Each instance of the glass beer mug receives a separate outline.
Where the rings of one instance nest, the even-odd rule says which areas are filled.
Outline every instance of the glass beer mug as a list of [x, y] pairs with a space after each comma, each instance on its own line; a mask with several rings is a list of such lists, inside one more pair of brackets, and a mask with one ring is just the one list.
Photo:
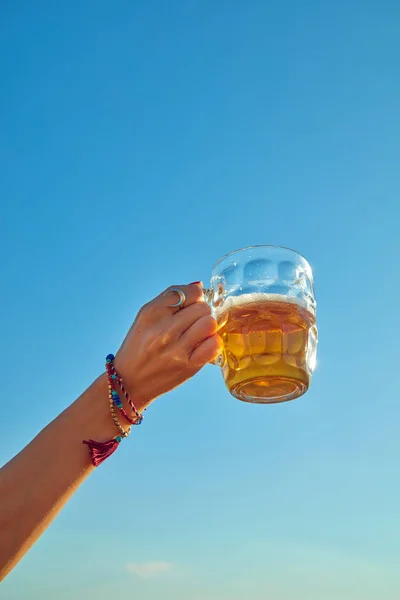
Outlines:
[[271, 246], [254, 246], [231, 252], [219, 260], [213, 267], [210, 287], [205, 293], [219, 327], [219, 333], [223, 342], [223, 353], [216, 361], [221, 368], [226, 385], [233, 396], [243, 401], [257, 403], [275, 403], [294, 399], [307, 392], [316, 361], [317, 336], [316, 317], [316, 307], [312, 271], [306, 259], [296, 252], [287, 248]]

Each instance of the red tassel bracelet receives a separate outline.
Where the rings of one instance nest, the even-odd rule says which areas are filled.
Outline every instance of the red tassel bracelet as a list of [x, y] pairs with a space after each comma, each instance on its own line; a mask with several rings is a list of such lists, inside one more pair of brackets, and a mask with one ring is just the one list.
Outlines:
[[[110, 354], [106, 358], [106, 366], [108, 381], [110, 409], [110, 413], [116, 427], [120, 434], [108, 441], [104, 442], [99, 442], [91, 439], [87, 440], [83, 440], [83, 444], [88, 446], [92, 464], [96, 467], [102, 463], [107, 458], [113, 454], [119, 445], [123, 438], [128, 436], [130, 432], [130, 428], [125, 431], [122, 427], [117, 418], [115, 412], [115, 406], [119, 409], [121, 413], [132, 425], [136, 425], [142, 422], [143, 417], [136, 409], [123, 384], [122, 378], [118, 375], [113, 364], [114, 359], [114, 355]], [[135, 416], [131, 419], [124, 409], [121, 400], [116, 390], [115, 381], [119, 385]]]
[[113, 454], [122, 440], [122, 436], [115, 436], [117, 437], [106, 442], [99, 442], [92, 440], [85, 440], [82, 442], [88, 446], [91, 459], [93, 466], [97, 467], [99, 465], [107, 458]]

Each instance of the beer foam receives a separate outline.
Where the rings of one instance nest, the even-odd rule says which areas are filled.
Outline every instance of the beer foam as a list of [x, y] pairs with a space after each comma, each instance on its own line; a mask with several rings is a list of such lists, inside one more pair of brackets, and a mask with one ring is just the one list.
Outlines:
[[313, 309], [307, 301], [297, 297], [273, 293], [255, 292], [257, 293], [249, 293], [236, 296], [228, 296], [221, 306], [214, 308], [214, 316], [218, 319], [225, 312], [235, 307], [244, 308], [254, 303], [277, 302], [294, 304], [308, 310]]

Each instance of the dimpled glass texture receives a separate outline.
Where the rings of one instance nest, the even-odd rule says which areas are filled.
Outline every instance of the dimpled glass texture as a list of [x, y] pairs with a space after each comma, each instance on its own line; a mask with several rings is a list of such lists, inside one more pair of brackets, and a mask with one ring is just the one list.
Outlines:
[[317, 343], [316, 308], [312, 270], [306, 259], [295, 251], [283, 247], [269, 246], [253, 246], [232, 252], [218, 261], [213, 268], [208, 298], [224, 344], [224, 349], [219, 361], [227, 387], [233, 396], [244, 401], [258, 403], [274, 403], [293, 399], [307, 392], [315, 366]]

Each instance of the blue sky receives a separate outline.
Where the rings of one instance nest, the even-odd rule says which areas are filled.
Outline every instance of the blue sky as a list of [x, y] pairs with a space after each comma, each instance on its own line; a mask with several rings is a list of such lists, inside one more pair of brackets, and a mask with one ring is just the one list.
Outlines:
[[83, 600], [117, 598], [193, 600], [337, 600], [396, 600], [400, 595], [400, 528], [398, 351], [400, 143], [400, 7], [395, 1], [315, 2], [217, 1], [7, 2], [0, 7], [0, 190], [2, 221], [1, 359], [4, 367], [0, 459], [5, 462], [83, 390], [102, 369], [105, 354], [116, 349], [139, 307], [168, 285], [209, 278], [212, 265], [223, 253], [250, 244], [282, 244], [299, 250], [314, 266], [320, 337], [318, 368], [307, 396], [283, 406], [245, 406], [228, 395], [217, 367], [206, 367], [194, 380], [153, 404], [141, 429], [86, 482], [45, 535], [3, 584], [1, 597], [11, 600]]

